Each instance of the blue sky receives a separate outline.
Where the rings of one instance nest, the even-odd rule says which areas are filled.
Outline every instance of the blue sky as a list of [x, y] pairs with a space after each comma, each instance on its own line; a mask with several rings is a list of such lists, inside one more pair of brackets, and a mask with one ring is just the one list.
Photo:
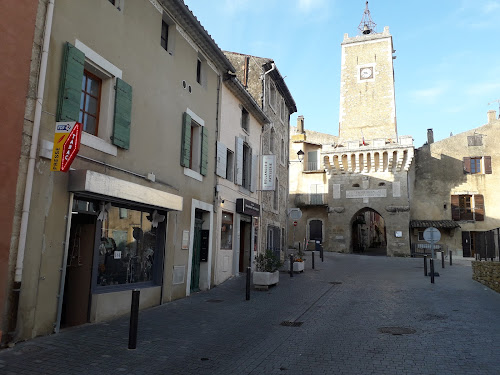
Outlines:
[[[412, 135], [418, 148], [425, 142], [427, 129], [433, 128], [436, 141], [482, 125], [487, 121], [486, 112], [490, 109], [499, 110], [498, 103], [487, 104], [500, 98], [500, 0], [426, 0], [414, 1], [372, 0], [368, 3], [372, 18], [379, 32], [389, 25], [397, 58], [394, 63], [396, 86], [396, 105], [399, 135]], [[338, 121], [340, 78], [340, 47], [344, 34], [355, 35], [365, 8], [365, 0], [185, 0], [185, 2], [212, 36], [221, 49], [274, 59], [296, 102], [299, 111], [291, 116], [291, 124], [295, 126], [297, 115], [304, 115], [306, 129], [338, 135]]]

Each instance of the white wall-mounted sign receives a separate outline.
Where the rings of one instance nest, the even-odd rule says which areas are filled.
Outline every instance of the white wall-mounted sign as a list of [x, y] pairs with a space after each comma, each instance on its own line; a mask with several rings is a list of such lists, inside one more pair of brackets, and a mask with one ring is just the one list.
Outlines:
[[186, 250], [190, 249], [189, 248], [189, 230], [185, 230], [183, 231], [182, 240], [182, 244], [181, 249]]
[[346, 198], [378, 198], [387, 197], [387, 190], [385, 189], [374, 189], [370, 190], [347, 190], [346, 193]]
[[261, 190], [268, 191], [275, 190], [276, 162], [276, 155], [262, 155], [262, 183]]
[[395, 231], [395, 237], [397, 238], [401, 238], [402, 236], [402, 231]]

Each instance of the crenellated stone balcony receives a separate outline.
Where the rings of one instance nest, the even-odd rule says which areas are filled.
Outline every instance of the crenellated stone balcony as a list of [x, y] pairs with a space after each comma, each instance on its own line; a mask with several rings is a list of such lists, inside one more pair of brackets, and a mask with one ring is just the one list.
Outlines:
[[363, 144], [359, 142], [349, 142], [345, 145], [339, 146], [323, 146], [321, 152], [324, 169], [330, 174], [334, 175], [339, 174], [389, 172], [393, 173], [397, 172], [408, 171], [414, 156], [413, 140], [411, 136], [399, 137], [398, 142], [392, 142], [391, 140], [379, 139], [368, 141]]

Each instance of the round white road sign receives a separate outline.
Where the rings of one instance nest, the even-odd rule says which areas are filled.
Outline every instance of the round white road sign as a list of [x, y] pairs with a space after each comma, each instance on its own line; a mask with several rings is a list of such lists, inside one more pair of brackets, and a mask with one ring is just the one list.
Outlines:
[[426, 228], [423, 234], [424, 240], [428, 242], [429, 243], [434, 243], [438, 242], [441, 238], [441, 234], [439, 230], [437, 228], [433, 227]]

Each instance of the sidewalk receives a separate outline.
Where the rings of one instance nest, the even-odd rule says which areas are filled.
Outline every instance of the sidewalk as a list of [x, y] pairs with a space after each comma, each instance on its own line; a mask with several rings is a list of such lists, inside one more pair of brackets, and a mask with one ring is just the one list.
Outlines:
[[252, 291], [250, 302], [245, 300], [245, 277], [234, 278], [208, 292], [200, 292], [190, 297], [140, 312], [137, 350], [128, 350], [128, 316], [106, 323], [87, 325], [66, 330], [57, 335], [37, 338], [0, 352], [0, 374], [6, 374], [311, 374], [465, 374], [498, 375], [500, 366], [500, 325], [498, 321], [500, 306], [500, 295], [471, 280], [470, 261], [462, 259], [442, 270], [440, 262], [436, 262], [441, 275], [433, 285], [423, 274], [423, 260], [418, 258], [393, 258], [331, 253], [325, 253], [325, 263], [316, 256], [316, 270], [311, 270], [311, 254], [306, 252], [306, 271], [291, 278], [287, 273], [280, 273], [280, 284], [266, 291]]

